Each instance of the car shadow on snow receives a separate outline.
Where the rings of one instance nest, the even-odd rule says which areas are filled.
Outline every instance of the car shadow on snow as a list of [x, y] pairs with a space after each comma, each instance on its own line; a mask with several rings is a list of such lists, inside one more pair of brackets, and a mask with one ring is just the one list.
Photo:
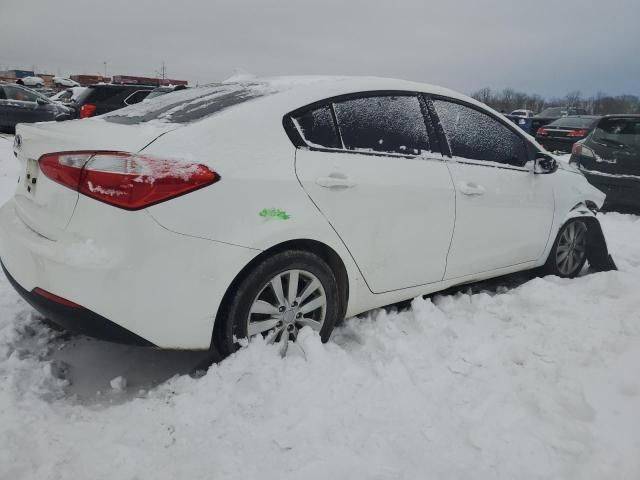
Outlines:
[[[198, 369], [210, 364], [208, 352], [202, 352], [165, 350], [117, 344], [59, 331], [52, 341], [51, 349], [44, 359], [52, 362], [56, 367], [54, 371], [69, 382], [66, 391], [68, 399], [84, 404], [118, 404], [143, 395], [149, 390], [177, 375], [193, 374]], [[537, 271], [527, 271], [503, 276], [483, 281], [453, 287], [424, 297], [485, 293], [492, 295], [503, 294], [526, 283], [538, 275]], [[383, 307], [390, 312], [404, 311], [411, 309], [411, 300]], [[342, 333], [338, 333], [332, 340], [343, 346], [350, 341]], [[119, 378], [126, 379], [124, 384]], [[370, 315], [370, 311], [361, 315]]]
[[70, 400], [85, 404], [118, 404], [143, 395], [149, 390], [177, 375], [188, 374], [207, 357], [207, 352], [197, 351], [163, 350], [151, 348], [118, 344], [61, 331], [41, 317], [35, 318], [56, 332], [44, 360], [51, 362], [53, 366], [52, 373], [68, 382], [65, 392]]

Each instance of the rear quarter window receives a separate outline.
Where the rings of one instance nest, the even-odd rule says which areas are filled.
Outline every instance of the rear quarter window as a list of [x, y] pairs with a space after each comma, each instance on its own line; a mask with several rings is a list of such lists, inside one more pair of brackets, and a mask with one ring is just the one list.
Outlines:
[[337, 148], [341, 148], [342, 146], [333, 118], [330, 106], [323, 106], [315, 109], [306, 111], [294, 117], [295, 124], [302, 136], [310, 146], [314, 147]]

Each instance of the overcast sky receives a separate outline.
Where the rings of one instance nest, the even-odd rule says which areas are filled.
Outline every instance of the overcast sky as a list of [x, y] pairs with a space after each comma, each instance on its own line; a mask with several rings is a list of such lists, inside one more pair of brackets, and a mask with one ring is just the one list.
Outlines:
[[105, 60], [108, 74], [155, 75], [165, 60], [168, 77], [203, 83], [227, 78], [235, 72], [249, 72], [260, 76], [288, 74], [343, 74], [388, 76], [434, 83], [468, 93], [483, 87], [502, 88], [507, 87], [548, 96], [559, 96], [577, 89], [588, 95], [598, 92], [640, 94], [640, 0], [390, 0], [385, 2], [353, 0], [239, 0], [235, 1], [199, 0], [0, 0], [0, 69], [36, 66], [39, 71], [57, 74], [103, 73]]

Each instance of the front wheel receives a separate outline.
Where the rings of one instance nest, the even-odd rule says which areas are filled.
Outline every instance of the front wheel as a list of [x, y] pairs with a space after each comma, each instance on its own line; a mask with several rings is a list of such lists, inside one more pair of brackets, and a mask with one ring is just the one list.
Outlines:
[[564, 224], [560, 230], [545, 265], [545, 269], [547, 273], [559, 276], [565, 278], [572, 278], [578, 275], [582, 269], [587, 259], [588, 233], [588, 225], [584, 220], [578, 219], [573, 219]]
[[327, 341], [338, 318], [340, 310], [337, 282], [333, 271], [318, 255], [304, 251], [284, 251], [276, 254], [260, 263], [242, 280], [227, 307], [214, 336], [215, 343], [222, 354], [226, 356], [238, 348], [238, 340], [260, 335], [271, 343], [279, 342], [285, 352], [289, 342], [295, 342], [300, 329], [307, 326], [319, 334], [323, 342]]

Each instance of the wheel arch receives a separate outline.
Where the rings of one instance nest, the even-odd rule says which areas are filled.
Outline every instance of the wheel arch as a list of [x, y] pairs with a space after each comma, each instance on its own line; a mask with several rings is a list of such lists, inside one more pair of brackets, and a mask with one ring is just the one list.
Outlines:
[[277, 244], [263, 251], [246, 264], [235, 277], [230, 284], [225, 292], [215, 317], [211, 341], [211, 347], [214, 348], [214, 338], [223, 324], [221, 318], [225, 315], [233, 294], [236, 290], [239, 284], [254, 267], [267, 258], [278, 253], [289, 250], [300, 250], [316, 254], [325, 261], [336, 277], [338, 284], [338, 290], [340, 297], [340, 307], [339, 320], [343, 319], [346, 312], [349, 299], [349, 279], [346, 267], [343, 260], [336, 251], [325, 243], [315, 240], [301, 238], [299, 239], [288, 240]]
[[[588, 228], [587, 251], [587, 259], [591, 267], [597, 271], [603, 271], [616, 270], [617, 268], [609, 252], [605, 237], [600, 223], [597, 217], [598, 208], [596, 203], [589, 200], [575, 204], [568, 213], [560, 224], [557, 231], [552, 244], [556, 242], [557, 236], [563, 227], [568, 222], [575, 219], [581, 219], [586, 223]], [[551, 253], [552, 249], [550, 249], [547, 255]]]

